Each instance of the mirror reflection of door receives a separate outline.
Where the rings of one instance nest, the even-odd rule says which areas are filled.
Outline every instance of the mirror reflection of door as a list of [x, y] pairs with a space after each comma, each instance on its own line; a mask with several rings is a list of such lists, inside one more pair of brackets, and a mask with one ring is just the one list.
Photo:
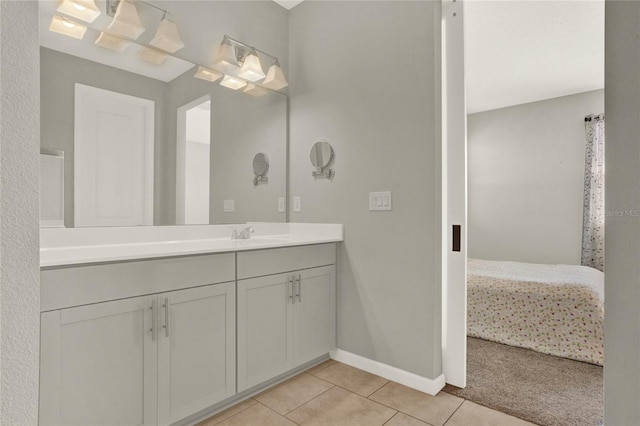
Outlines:
[[95, 226], [128, 226], [153, 225], [154, 133], [154, 101], [88, 86], [75, 84], [74, 184], [74, 207], [75, 227]]
[[177, 156], [176, 207], [176, 224], [209, 224], [210, 188], [210, 145], [211, 131], [210, 127], [211, 103], [209, 96], [205, 96], [179, 108], [177, 120], [178, 124]]

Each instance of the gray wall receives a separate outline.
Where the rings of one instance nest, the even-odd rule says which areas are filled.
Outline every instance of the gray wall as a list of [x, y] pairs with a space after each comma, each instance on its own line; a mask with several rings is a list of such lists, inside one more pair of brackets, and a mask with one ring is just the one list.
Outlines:
[[580, 264], [584, 174], [585, 140], [584, 119], [586, 115], [604, 113], [604, 89], [468, 115], [468, 239], [469, 257], [494, 260], [507, 260], [540, 263]]
[[41, 147], [63, 149], [65, 153], [65, 227], [74, 227], [74, 124], [75, 84], [78, 83], [155, 101], [155, 170], [156, 178], [154, 186], [154, 224], [161, 224], [160, 214], [169, 197], [157, 178], [162, 172], [163, 165], [168, 161], [164, 156], [168, 154], [161, 147], [165, 138], [163, 122], [165, 100], [167, 89], [167, 83], [77, 57], [41, 47], [40, 51], [41, 71]]
[[34, 1], [1, 1], [0, 6], [0, 115], [0, 292], [0, 425], [36, 425], [38, 416], [39, 332], [40, 291], [39, 286], [39, 193], [39, 90], [38, 3]]
[[[292, 9], [289, 16], [291, 45], [290, 166], [291, 196], [302, 196], [302, 213], [289, 212], [291, 222], [331, 222], [345, 224], [345, 240], [339, 251], [338, 346], [347, 351], [430, 378], [441, 375], [440, 318], [441, 312], [440, 281], [436, 279], [440, 265], [434, 262], [440, 250], [437, 189], [438, 143], [436, 116], [439, 112], [440, 100], [437, 94], [440, 61], [438, 56], [440, 12], [438, 2], [351, 1], [333, 2], [306, 1]], [[309, 155], [312, 144], [320, 137], [327, 137], [336, 152], [334, 180], [314, 180]], [[393, 190], [393, 210], [389, 212], [368, 212], [368, 191]]]
[[[610, 426], [640, 425], [640, 363], [640, 318], [638, 311], [640, 294], [640, 190], [640, 97], [640, 2], [606, 1], [605, 6], [605, 41], [606, 181], [606, 210], [615, 214], [606, 217], [605, 230], [605, 366], [604, 370], [605, 398], [605, 425]], [[619, 217], [616, 212], [624, 212]]]

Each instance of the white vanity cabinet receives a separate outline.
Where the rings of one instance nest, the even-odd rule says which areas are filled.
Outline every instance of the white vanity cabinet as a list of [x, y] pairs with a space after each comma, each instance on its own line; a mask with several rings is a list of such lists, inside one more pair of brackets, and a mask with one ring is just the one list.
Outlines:
[[[236, 323], [235, 254], [224, 254], [123, 263], [116, 263], [46, 270], [40, 274], [44, 295], [61, 285], [77, 289], [67, 297], [44, 301], [45, 306], [72, 304], [80, 300], [91, 304], [47, 311], [41, 314], [40, 425], [169, 425], [235, 395]], [[154, 277], [144, 285], [128, 286], [127, 291], [152, 291], [150, 295], [104, 302], [100, 299], [129, 293], [115, 291], [132, 280], [140, 280], [144, 277]], [[157, 291], [186, 286], [194, 287], [170, 291]]]
[[186, 424], [207, 413], [240, 400], [328, 354], [335, 346], [336, 324], [336, 243], [118, 262], [48, 267], [41, 270], [41, 308], [40, 425], [155, 425]]
[[158, 424], [170, 424], [215, 404], [235, 394], [235, 283], [227, 283], [159, 294], [158, 299], [159, 312], [158, 321]]
[[157, 329], [153, 324], [155, 316], [155, 296], [146, 296], [42, 313], [41, 319], [40, 425], [155, 425], [157, 416]]
[[[238, 284], [238, 318], [237, 322], [238, 350], [238, 391], [243, 391], [326, 354], [335, 347], [336, 308], [335, 253], [335, 244], [238, 253], [238, 278], [253, 274], [264, 275], [254, 278], [239, 279]], [[278, 274], [266, 275], [276, 270], [291, 270]]]

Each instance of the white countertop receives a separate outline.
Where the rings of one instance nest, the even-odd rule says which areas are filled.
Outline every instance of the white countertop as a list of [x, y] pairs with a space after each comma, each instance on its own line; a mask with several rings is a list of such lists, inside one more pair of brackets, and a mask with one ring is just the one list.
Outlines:
[[[326, 243], [343, 241], [343, 226], [339, 224], [258, 223], [219, 225], [167, 226], [99, 228], [42, 228], [40, 232], [40, 266], [45, 267], [166, 257], [241, 251]], [[250, 225], [257, 231], [248, 240], [234, 240], [230, 238], [231, 228], [242, 229]]]

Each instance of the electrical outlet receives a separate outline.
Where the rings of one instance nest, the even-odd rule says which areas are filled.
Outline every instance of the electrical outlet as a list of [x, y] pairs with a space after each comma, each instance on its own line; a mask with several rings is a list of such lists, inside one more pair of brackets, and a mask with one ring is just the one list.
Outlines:
[[278, 197], [278, 212], [280, 213], [284, 213], [285, 211], [285, 198], [283, 197]]
[[226, 213], [235, 211], [234, 200], [224, 200], [223, 203], [223, 212], [227, 212]]
[[369, 211], [388, 211], [392, 210], [392, 199], [390, 191], [386, 191], [382, 192], [369, 192]]
[[293, 211], [296, 212], [301, 212], [301, 197], [299, 196], [294, 196], [293, 199]]

